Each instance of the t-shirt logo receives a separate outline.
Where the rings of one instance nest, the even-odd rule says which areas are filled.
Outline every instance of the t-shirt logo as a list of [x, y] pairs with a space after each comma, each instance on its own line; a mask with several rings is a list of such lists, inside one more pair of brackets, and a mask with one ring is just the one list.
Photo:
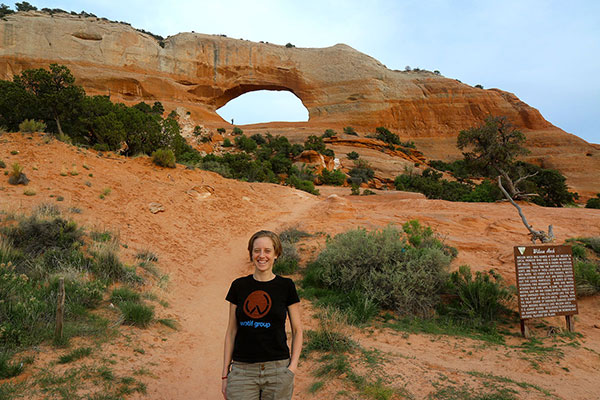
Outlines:
[[255, 319], [264, 317], [270, 310], [272, 304], [272, 300], [267, 292], [260, 290], [258, 290], [251, 293], [246, 299], [243, 306], [243, 312], [250, 317]]

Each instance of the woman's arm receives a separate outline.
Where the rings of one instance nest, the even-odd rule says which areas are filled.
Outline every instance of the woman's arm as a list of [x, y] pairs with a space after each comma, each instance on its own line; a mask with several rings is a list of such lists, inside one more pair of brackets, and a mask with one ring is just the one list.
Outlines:
[[[228, 324], [225, 336], [224, 345], [224, 353], [223, 362], [222, 377], [226, 377], [229, 373], [229, 369], [232, 359], [233, 350], [235, 338], [237, 331], [236, 308], [238, 307], [234, 304], [230, 303], [229, 312]], [[222, 379], [222, 393], [225, 399], [227, 398], [226, 393], [227, 379]]]
[[288, 306], [288, 313], [290, 321], [292, 332], [291, 354], [290, 363], [288, 367], [289, 370], [295, 373], [296, 372], [302, 348], [303, 338], [303, 332], [301, 320], [300, 315], [300, 302]]

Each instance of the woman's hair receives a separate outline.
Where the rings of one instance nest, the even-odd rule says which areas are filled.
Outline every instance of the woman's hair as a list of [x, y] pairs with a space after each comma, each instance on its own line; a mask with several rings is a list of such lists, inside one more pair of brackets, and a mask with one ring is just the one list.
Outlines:
[[282, 252], [282, 245], [279, 237], [276, 233], [269, 231], [265, 230], [261, 230], [252, 235], [248, 243], [248, 249], [251, 262], [252, 260], [253, 246], [256, 239], [263, 237], [267, 237], [271, 239], [274, 249], [275, 253], [275, 257], [279, 257]]

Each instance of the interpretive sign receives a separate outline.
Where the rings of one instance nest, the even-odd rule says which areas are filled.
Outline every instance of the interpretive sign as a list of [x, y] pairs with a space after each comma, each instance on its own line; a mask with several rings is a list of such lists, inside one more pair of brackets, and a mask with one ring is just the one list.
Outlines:
[[573, 268], [573, 263], [571, 246], [552, 246], [543, 245], [539, 246], [515, 246], [514, 251], [520, 316], [522, 320], [541, 317], [568, 316], [578, 313]]

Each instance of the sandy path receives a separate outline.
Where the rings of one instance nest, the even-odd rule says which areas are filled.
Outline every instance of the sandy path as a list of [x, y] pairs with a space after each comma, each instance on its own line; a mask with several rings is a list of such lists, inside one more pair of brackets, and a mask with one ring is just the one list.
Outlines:
[[297, 203], [292, 211], [278, 210], [283, 214], [272, 220], [263, 222], [259, 228], [254, 226], [243, 232], [227, 237], [225, 246], [214, 247], [205, 254], [200, 255], [193, 263], [199, 272], [198, 282], [191, 281], [188, 273], [178, 274], [172, 278], [177, 281], [177, 291], [172, 292], [171, 309], [180, 319], [181, 329], [155, 352], [149, 362], [156, 361], [159, 365], [155, 373], [160, 379], [149, 382], [148, 389], [148, 397], [156, 400], [213, 399], [221, 398], [220, 387], [221, 379], [223, 336], [227, 321], [228, 308], [225, 296], [233, 279], [251, 272], [253, 266], [248, 262], [247, 239], [258, 229], [267, 229], [278, 231], [295, 221], [301, 220], [308, 214], [315, 203], [311, 201]]

